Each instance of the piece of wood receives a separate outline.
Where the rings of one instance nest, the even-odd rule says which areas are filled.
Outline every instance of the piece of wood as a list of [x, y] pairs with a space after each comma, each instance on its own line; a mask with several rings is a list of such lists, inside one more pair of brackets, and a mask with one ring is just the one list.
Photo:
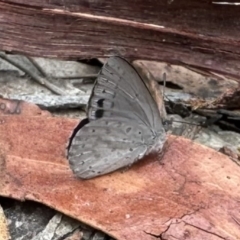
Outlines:
[[[90, 180], [84, 181], [73, 176], [65, 157], [65, 146], [70, 133], [78, 121], [73, 119], [56, 118], [40, 114], [35, 110], [36, 106], [26, 104], [22, 104], [20, 114], [16, 115], [0, 114], [0, 195], [23, 200], [32, 200], [44, 203], [49, 206], [105, 232], [118, 239], [141, 239], [150, 240], [158, 237], [164, 239], [183, 239], [187, 237], [192, 240], [206, 239], [211, 240], [223, 239], [236, 240], [240, 235], [239, 225], [240, 221], [240, 175], [239, 170], [233, 162], [226, 156], [213, 150], [179, 137], [170, 137], [168, 146], [161, 161], [155, 156], [150, 156], [140, 161], [124, 172], [120, 171]], [[27, 115], [24, 114], [24, 108], [28, 108]], [[33, 109], [32, 116], [28, 110]]]
[[0, 41], [0, 49], [11, 52], [17, 52], [37, 56], [67, 59], [74, 59], [120, 55], [124, 57], [153, 60], [160, 60], [181, 65], [188, 65], [206, 71], [215, 71], [221, 74], [232, 76], [239, 81], [240, 70], [239, 65], [239, 40], [240, 31], [237, 31], [239, 24], [239, 8], [235, 6], [224, 6], [215, 4], [211, 1], [190, 1], [186, 0], [178, 1], [158, 1], [152, 0], [148, 1], [138, 0], [133, 2], [112, 0], [91, 1], [87, 0], [76, 1], [72, 0], [66, 1], [59, 0], [51, 1], [40, 1], [14, 0], [10, 2], [0, 1], [0, 26], [1, 30]]

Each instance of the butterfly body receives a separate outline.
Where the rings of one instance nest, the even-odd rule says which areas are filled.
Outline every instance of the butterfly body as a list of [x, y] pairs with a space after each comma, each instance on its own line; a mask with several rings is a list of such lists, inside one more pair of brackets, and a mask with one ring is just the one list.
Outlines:
[[117, 57], [111, 57], [103, 67], [97, 79], [90, 97], [87, 110], [88, 122], [83, 126], [79, 127], [71, 138], [68, 148], [68, 158], [72, 171], [79, 177], [85, 179], [91, 178], [108, 173], [127, 166], [131, 165], [149, 153], [155, 151], [161, 151], [166, 140], [166, 136], [158, 110], [155, 102], [144, 83], [133, 67], [128, 62], [121, 58]]

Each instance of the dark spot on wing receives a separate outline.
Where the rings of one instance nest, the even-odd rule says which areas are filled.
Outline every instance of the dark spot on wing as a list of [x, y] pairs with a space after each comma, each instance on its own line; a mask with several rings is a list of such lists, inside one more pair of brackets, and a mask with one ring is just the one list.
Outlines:
[[133, 149], [131, 148], [128, 150], [133, 151]]
[[127, 134], [128, 133], [130, 132], [132, 128], [130, 127], [129, 126], [126, 130]]
[[111, 100], [102, 98], [97, 101], [97, 106], [100, 108], [104, 108], [107, 109], [105, 108], [109, 109], [113, 108], [114, 104]]
[[97, 111], [96, 109], [95, 116], [97, 118], [102, 118], [104, 113], [104, 110], [100, 109], [98, 109]]
[[98, 107], [101, 107], [102, 108], [104, 104], [104, 100], [106, 99], [99, 99], [97, 102]]

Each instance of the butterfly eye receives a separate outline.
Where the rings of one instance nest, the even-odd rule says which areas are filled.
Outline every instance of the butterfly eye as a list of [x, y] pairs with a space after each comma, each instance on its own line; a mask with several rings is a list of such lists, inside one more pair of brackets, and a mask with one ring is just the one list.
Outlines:
[[140, 136], [142, 134], [140, 130], [139, 133]]
[[133, 149], [131, 148], [128, 150], [133, 151]]

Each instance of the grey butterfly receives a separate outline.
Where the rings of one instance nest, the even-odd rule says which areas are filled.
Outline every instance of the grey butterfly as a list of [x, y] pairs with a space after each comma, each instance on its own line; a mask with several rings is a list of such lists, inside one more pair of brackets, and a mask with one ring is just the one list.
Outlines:
[[73, 132], [68, 145], [68, 158], [71, 169], [77, 176], [83, 179], [87, 179], [106, 174], [121, 168], [132, 165], [135, 162], [151, 152], [155, 152], [161, 151], [166, 140], [166, 135], [157, 105], [145, 84], [134, 68], [125, 60], [119, 57], [111, 57], [102, 68], [97, 78], [88, 103], [87, 112], [88, 119], [83, 119]]

